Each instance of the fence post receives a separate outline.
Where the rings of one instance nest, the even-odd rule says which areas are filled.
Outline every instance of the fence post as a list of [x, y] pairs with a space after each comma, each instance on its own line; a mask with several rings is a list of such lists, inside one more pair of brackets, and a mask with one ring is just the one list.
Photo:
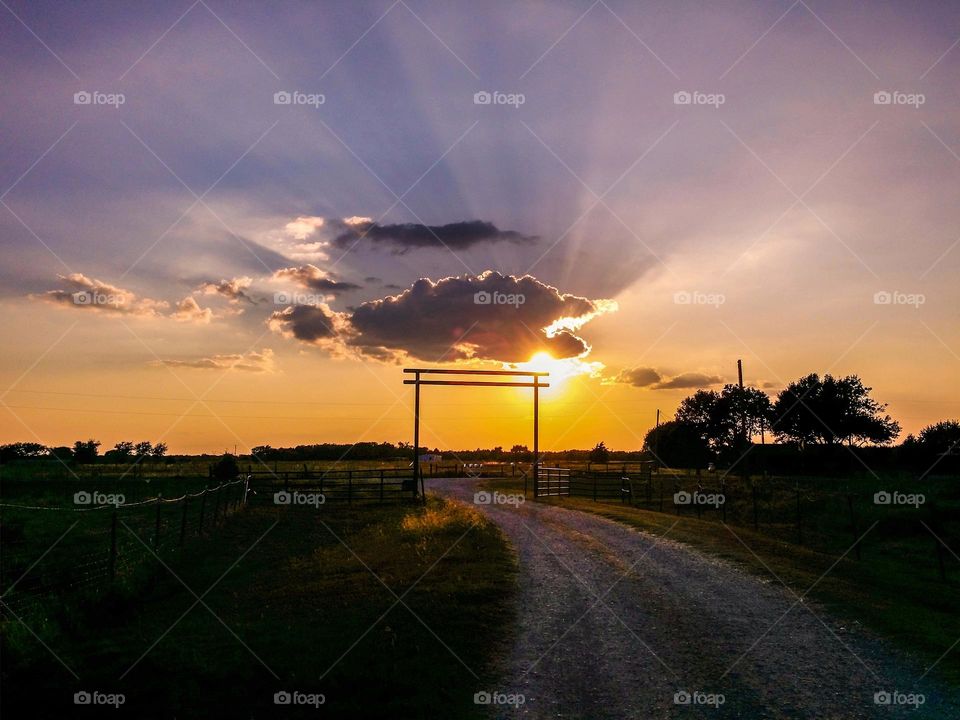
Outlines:
[[155, 530], [154, 541], [153, 545], [155, 554], [159, 548], [159, 544], [161, 521], [162, 493], [158, 493], [156, 501], [156, 507]]
[[183, 500], [183, 509], [181, 523], [179, 542], [179, 546], [182, 547], [184, 542], [185, 534], [186, 529], [188, 504], [189, 498], [185, 496]]
[[199, 520], [198, 535], [201, 535], [203, 531], [203, 524], [205, 511], [205, 507], [207, 494], [209, 488], [205, 488], [201, 495], [201, 503], [199, 516]]
[[110, 545], [109, 568], [110, 581], [114, 581], [116, 570], [117, 548], [117, 513], [115, 507], [111, 515]]
[[[250, 475], [248, 474], [244, 481], [244, 485], [242, 499], [242, 503], [245, 507], [247, 503], [249, 489], [250, 479]], [[321, 489], [322, 487], [322, 478], [321, 480]]]

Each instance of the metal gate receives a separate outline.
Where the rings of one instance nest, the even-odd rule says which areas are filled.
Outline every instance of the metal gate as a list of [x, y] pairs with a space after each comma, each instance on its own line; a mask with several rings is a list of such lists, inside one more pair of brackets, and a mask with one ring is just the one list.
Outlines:
[[553, 467], [541, 467], [535, 482], [534, 493], [536, 497], [559, 496], [570, 496], [570, 487], [571, 469], [567, 468]]

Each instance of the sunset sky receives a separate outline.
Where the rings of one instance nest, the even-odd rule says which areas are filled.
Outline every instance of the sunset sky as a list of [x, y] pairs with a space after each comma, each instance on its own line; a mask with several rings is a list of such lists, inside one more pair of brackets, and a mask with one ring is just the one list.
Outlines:
[[[960, 8], [953, 3], [703, 2], [399, 2], [245, 3], [74, 3], [6, 1], [0, 9], [0, 200], [3, 351], [0, 357], [0, 442], [32, 441], [59, 446], [83, 438], [165, 441], [175, 453], [321, 442], [411, 441], [412, 390], [402, 385], [402, 367], [444, 365], [495, 368], [541, 356], [528, 366], [560, 374], [542, 401], [541, 448], [638, 448], [659, 407], [667, 418], [693, 389], [735, 381], [738, 357], [747, 381], [773, 393], [806, 372], [858, 373], [907, 432], [960, 413]], [[422, 442], [445, 449], [531, 444], [531, 410], [527, 391], [427, 388]]]

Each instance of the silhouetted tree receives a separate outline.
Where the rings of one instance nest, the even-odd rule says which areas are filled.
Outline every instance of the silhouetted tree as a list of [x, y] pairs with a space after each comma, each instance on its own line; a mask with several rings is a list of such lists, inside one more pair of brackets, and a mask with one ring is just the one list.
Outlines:
[[899, 435], [900, 425], [884, 412], [887, 406], [870, 397], [871, 388], [865, 387], [857, 375], [838, 378], [828, 374], [821, 379], [817, 374], [811, 374], [789, 384], [779, 395], [774, 407], [772, 429], [779, 439], [797, 443], [801, 448], [811, 444], [831, 445], [840, 443], [857, 444], [888, 444]]
[[151, 451], [151, 455], [155, 458], [160, 458], [166, 455], [168, 448], [167, 444], [162, 442], [157, 442], [153, 447]]
[[239, 466], [235, 457], [230, 454], [225, 454], [217, 461], [213, 467], [213, 475], [216, 480], [221, 481], [227, 481], [235, 479], [239, 474]]
[[589, 460], [592, 463], [608, 463], [610, 454], [608, 449], [603, 441], [601, 441], [590, 451]]
[[945, 420], [923, 427], [918, 436], [917, 441], [922, 451], [931, 456], [960, 453], [960, 422], [953, 420]]
[[134, 446], [133, 451], [137, 458], [143, 458], [152, 454], [153, 446], [150, 441], [140, 441]]
[[85, 464], [96, 462], [98, 455], [98, 449], [102, 443], [96, 440], [90, 439], [86, 441], [75, 441], [73, 448], [74, 461]]
[[47, 450], [46, 446], [38, 443], [20, 442], [0, 446], [0, 462], [9, 462], [15, 460], [20, 460], [39, 457], [45, 454]]
[[712, 458], [711, 448], [697, 427], [689, 423], [674, 421], [665, 422], [657, 428], [650, 429], [644, 438], [644, 449], [652, 454], [660, 463], [669, 467], [698, 468], [706, 467]]

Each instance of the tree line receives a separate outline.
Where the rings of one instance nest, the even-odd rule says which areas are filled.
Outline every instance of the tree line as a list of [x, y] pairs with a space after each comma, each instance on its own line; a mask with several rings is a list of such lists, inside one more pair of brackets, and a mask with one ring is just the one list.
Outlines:
[[[679, 467], [703, 467], [711, 463], [734, 464], [756, 445], [756, 440], [765, 445], [768, 438], [800, 454], [827, 456], [833, 448], [844, 445], [851, 448], [889, 447], [900, 434], [901, 426], [886, 412], [887, 404], [877, 401], [858, 376], [837, 377], [812, 373], [790, 383], [773, 398], [757, 387], [728, 384], [721, 390], [699, 390], [681, 402], [673, 419], [647, 432], [643, 446], [662, 464]], [[946, 420], [925, 427], [917, 436], [909, 435], [900, 446], [902, 458], [919, 460], [952, 454], [960, 450], [960, 421]]]

